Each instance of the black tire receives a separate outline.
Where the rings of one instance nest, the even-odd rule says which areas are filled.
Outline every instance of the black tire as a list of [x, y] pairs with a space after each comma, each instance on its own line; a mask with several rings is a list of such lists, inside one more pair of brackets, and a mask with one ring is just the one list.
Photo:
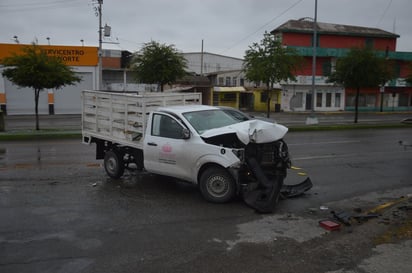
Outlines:
[[109, 177], [116, 179], [120, 178], [124, 173], [125, 165], [124, 167], [123, 156], [118, 152], [112, 151], [108, 151], [105, 153], [104, 162], [104, 167], [106, 172]]
[[236, 185], [234, 180], [232, 176], [228, 172], [228, 171], [222, 168], [214, 166], [208, 168], [201, 174], [199, 183], [199, 187], [202, 194], [205, 199], [210, 202], [217, 203], [224, 203], [228, 202], [233, 199], [236, 193]]

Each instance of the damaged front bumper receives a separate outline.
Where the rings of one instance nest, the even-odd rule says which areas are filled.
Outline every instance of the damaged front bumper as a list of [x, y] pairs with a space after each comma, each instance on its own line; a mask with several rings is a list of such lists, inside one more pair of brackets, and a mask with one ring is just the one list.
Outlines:
[[260, 213], [269, 213], [273, 212], [279, 200], [289, 198], [300, 196], [313, 187], [313, 184], [309, 177], [297, 184], [291, 185], [285, 185], [284, 181], [287, 175], [287, 169], [291, 167], [291, 163], [289, 157], [287, 146], [283, 139], [269, 144], [255, 144], [246, 146], [245, 159], [245, 165], [246, 175], [242, 175], [243, 179], [242, 195], [246, 204]]

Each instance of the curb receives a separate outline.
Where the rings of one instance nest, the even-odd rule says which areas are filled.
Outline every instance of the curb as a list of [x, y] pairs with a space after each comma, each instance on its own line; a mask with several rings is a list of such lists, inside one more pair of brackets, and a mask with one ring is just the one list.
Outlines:
[[[0, 132], [0, 141], [10, 141], [33, 140], [62, 139], [73, 139], [77, 138], [81, 140], [82, 134], [80, 130], [60, 130], [46, 129], [37, 131], [33, 130], [22, 130], [6, 132]], [[412, 123], [395, 123], [373, 124], [358, 124], [330, 124], [324, 125], [320, 124], [316, 125], [295, 125], [287, 126], [290, 132], [318, 131], [327, 131], [348, 130], [371, 129], [381, 129], [404, 128], [412, 128]]]

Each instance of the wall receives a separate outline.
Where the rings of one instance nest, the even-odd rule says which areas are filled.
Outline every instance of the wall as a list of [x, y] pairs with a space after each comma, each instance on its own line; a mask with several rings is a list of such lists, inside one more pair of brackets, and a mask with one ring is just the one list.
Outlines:
[[[82, 77], [82, 81], [74, 85], [66, 86], [58, 90], [44, 90], [40, 93], [39, 102], [39, 114], [81, 114], [81, 105], [80, 94], [83, 89], [94, 89], [97, 85], [96, 81], [98, 73], [98, 47], [41, 45], [39, 46], [48, 56], [55, 56], [61, 59], [64, 63], [72, 68], [78, 75]], [[1, 72], [2, 68], [0, 68], [0, 98], [1, 109], [5, 110], [8, 115], [19, 115], [34, 114], [34, 91], [29, 88], [21, 88], [13, 84], [4, 77], [1, 76]], [[0, 44], [0, 59], [11, 56], [13, 53], [22, 54], [23, 47], [32, 45], [16, 44]]]
[[[254, 100], [254, 110], [257, 111], [266, 112], [267, 110], [267, 92], [266, 90], [256, 89], [257, 90], [253, 90]], [[270, 91], [270, 93], [271, 98], [270, 105], [270, 111], [275, 111], [276, 109], [276, 104], [281, 104], [281, 92], [278, 90], [274, 90]]]
[[[319, 47], [324, 48], [345, 48], [362, 47], [366, 45], [366, 38], [359, 36], [352, 36], [336, 35], [319, 33], [318, 37], [319, 41]], [[313, 34], [307, 33], [282, 33], [282, 44], [290, 46], [295, 46], [312, 47]], [[372, 37], [373, 43], [373, 49], [378, 50], [385, 51], [387, 47], [389, 51], [396, 51], [396, 38], [388, 38]]]
[[189, 72], [193, 72], [199, 75], [202, 73], [205, 74], [223, 71], [238, 70], [242, 69], [243, 61], [242, 59], [236, 58], [215, 54], [204, 52], [203, 55], [203, 71], [201, 71], [201, 58], [202, 54], [198, 52], [193, 53], [183, 53], [184, 58], [186, 59]]

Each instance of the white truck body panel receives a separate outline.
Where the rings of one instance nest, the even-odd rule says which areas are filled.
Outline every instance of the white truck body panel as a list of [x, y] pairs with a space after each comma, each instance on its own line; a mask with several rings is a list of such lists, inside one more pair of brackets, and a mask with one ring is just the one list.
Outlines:
[[[185, 123], [190, 129], [191, 134], [189, 139], [180, 139], [160, 137], [152, 135], [150, 131], [150, 127], [147, 128], [146, 136], [144, 139], [144, 165], [146, 170], [152, 173], [176, 177], [193, 183], [197, 183], [197, 175], [199, 170], [203, 164], [212, 162], [226, 168], [240, 163], [239, 158], [232, 153], [232, 149], [206, 143], [202, 139], [190, 125]], [[209, 109], [213, 108], [209, 106], [198, 107], [192, 109], [185, 107], [189, 110]], [[154, 112], [151, 116], [155, 114], [171, 116], [164, 112]], [[169, 109], [174, 109], [177, 107], [172, 107]]]
[[145, 93], [141, 95], [130, 93], [122, 93], [99, 91], [92, 91], [86, 90], [82, 92], [82, 128], [83, 140], [93, 137], [136, 148], [143, 149], [142, 143], [149, 113], [162, 106], [181, 105], [201, 105], [201, 93]]

